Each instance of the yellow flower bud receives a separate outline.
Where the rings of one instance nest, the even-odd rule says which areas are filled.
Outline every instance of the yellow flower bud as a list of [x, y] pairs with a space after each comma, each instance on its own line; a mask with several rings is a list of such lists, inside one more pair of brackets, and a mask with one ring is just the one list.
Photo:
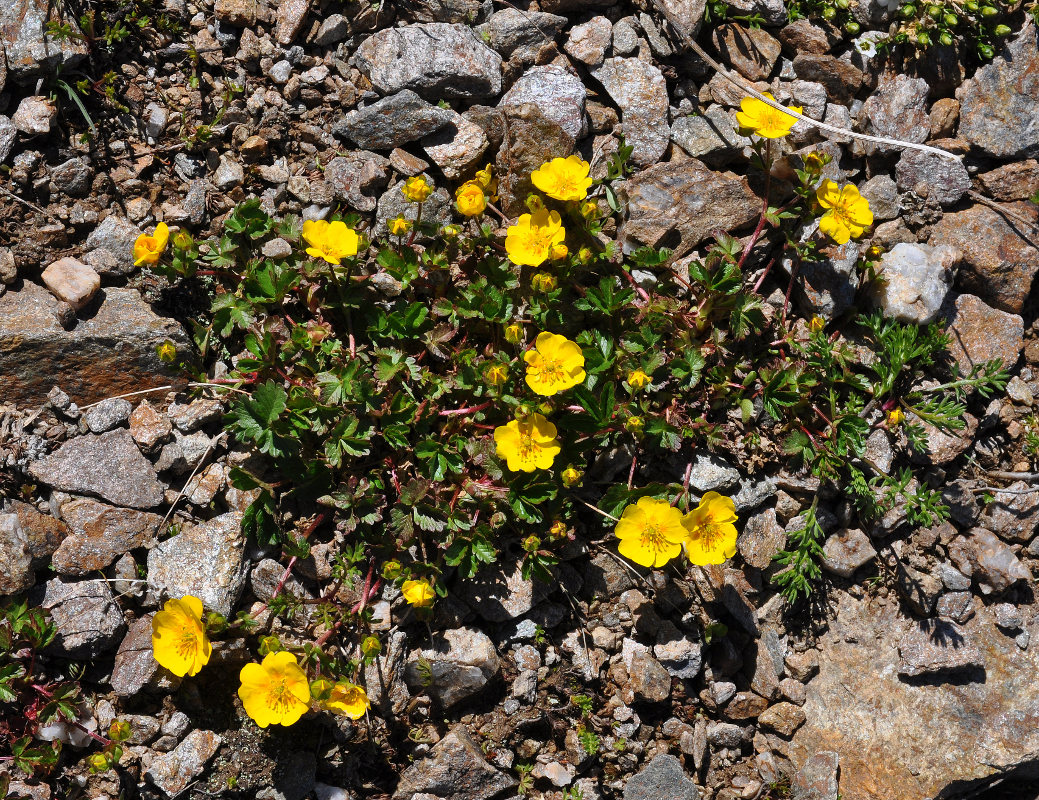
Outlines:
[[558, 282], [555, 276], [546, 272], [538, 272], [533, 275], [531, 279], [532, 287], [534, 291], [546, 293], [553, 291], [557, 288]]
[[550, 258], [553, 260], [560, 260], [565, 259], [569, 252], [567, 246], [563, 243], [560, 243], [553, 245], [550, 251]]
[[453, 224], [449, 224], [441, 227], [441, 234], [447, 239], [456, 238], [461, 233], [461, 229], [459, 225]]
[[563, 538], [567, 533], [567, 527], [565, 523], [561, 521], [555, 521], [550, 528], [550, 535], [554, 538]]
[[544, 202], [540, 196], [533, 194], [529, 194], [526, 199], [525, 203], [529, 211], [534, 214], [544, 209]]
[[536, 552], [540, 547], [541, 543], [540, 538], [534, 535], [529, 535], [523, 542], [523, 548], [528, 552]]
[[523, 329], [521, 325], [514, 323], [505, 327], [505, 337], [508, 342], [512, 344], [520, 344], [523, 340]]
[[578, 260], [581, 264], [586, 265], [592, 261], [594, 255], [591, 249], [587, 247], [581, 247], [577, 255]]
[[132, 730], [129, 722], [122, 720], [114, 720], [110, 725], [108, 731], [108, 738], [114, 741], [125, 741], [130, 738]]
[[382, 650], [381, 642], [378, 637], [371, 635], [363, 638], [361, 645], [361, 651], [365, 656], [372, 657], [379, 654]]
[[528, 419], [531, 415], [535, 413], [534, 409], [528, 403], [521, 403], [516, 408], [514, 412], [514, 416], [516, 420], [522, 422]]
[[165, 363], [172, 363], [176, 360], [177, 352], [176, 347], [172, 341], [167, 340], [156, 346], [156, 352], [159, 360]]
[[331, 681], [324, 679], [317, 679], [310, 682], [310, 689], [313, 701], [321, 702], [328, 699], [331, 695], [334, 685]]
[[574, 466], [569, 464], [562, 472], [560, 477], [562, 482], [565, 487], [570, 488], [578, 484], [581, 480], [584, 474]]
[[897, 407], [888, 411], [886, 415], [886, 422], [889, 427], [896, 427], [905, 421], [905, 416], [903, 411]]
[[883, 247], [879, 245], [871, 245], [867, 251], [867, 255], [871, 258], [875, 259], [881, 257], [885, 251]]
[[110, 768], [110, 759], [107, 753], [99, 752], [93, 754], [87, 759], [88, 769], [93, 774], [97, 774], [106, 771]]
[[399, 236], [405, 234], [411, 229], [412, 225], [411, 221], [402, 216], [398, 216], [388, 222], [389, 231], [392, 235]]
[[600, 211], [597, 203], [591, 199], [581, 204], [580, 211], [581, 214], [585, 219], [590, 221], [596, 219], [599, 215]]
[[826, 328], [826, 321], [821, 317], [815, 314], [811, 319], [808, 324], [809, 331], [812, 333], [820, 333]]
[[271, 635], [260, 638], [258, 651], [261, 656], [265, 656], [269, 654], [279, 652], [285, 649], [280, 641], [276, 636]]
[[631, 416], [624, 422], [624, 428], [638, 438], [644, 433], [645, 421], [641, 416]]
[[640, 368], [629, 372], [627, 379], [627, 383], [633, 390], [638, 391], [649, 385], [651, 381], [650, 377]]
[[184, 230], [180, 230], [171, 238], [175, 249], [183, 251], [189, 250], [193, 244], [193, 238], [189, 232]]
[[425, 201], [432, 191], [432, 188], [423, 176], [415, 176], [407, 179], [402, 187], [402, 193], [409, 202], [421, 203]]
[[382, 576], [388, 580], [394, 580], [399, 577], [402, 571], [401, 565], [397, 560], [392, 560], [385, 563], [382, 568]]
[[489, 366], [484, 373], [484, 377], [489, 385], [497, 387], [504, 385], [508, 378], [508, 369], [506, 365], [497, 363]]

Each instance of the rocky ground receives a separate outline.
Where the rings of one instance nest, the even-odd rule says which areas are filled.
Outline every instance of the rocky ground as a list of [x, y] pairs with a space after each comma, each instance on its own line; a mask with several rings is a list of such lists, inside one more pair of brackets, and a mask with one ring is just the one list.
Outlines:
[[[962, 437], [932, 432], [925, 480], [942, 489], [953, 518], [934, 529], [917, 529], [895, 514], [861, 531], [848, 504], [814, 480], [774, 466], [751, 479], [749, 466], [706, 455], [695, 457], [691, 487], [735, 494], [740, 518], [739, 556], [724, 566], [650, 572], [634, 569], [602, 545], [576, 547], [553, 584], [530, 583], [510, 564], [454, 586], [428, 627], [415, 622], [396, 590], [385, 589], [376, 607], [387, 649], [365, 675], [375, 714], [368, 723], [309, 717], [289, 730], [260, 732], [245, 716], [223, 669], [180, 683], [151, 659], [150, 620], [162, 598], [190, 593], [227, 616], [271, 600], [285, 563], [241, 535], [241, 516], [253, 497], [227, 484], [228, 470], [255, 457], [222, 434], [222, 400], [187, 390], [155, 352], [167, 340], [188, 354], [193, 298], [160, 292], [154, 276], [133, 266], [132, 243], [159, 220], [207, 236], [236, 202], [256, 195], [270, 212], [322, 219], [336, 205], [362, 213], [376, 229], [401, 211], [400, 181], [425, 171], [446, 187], [495, 162], [507, 214], [522, 207], [522, 179], [548, 156], [579, 151], [601, 177], [623, 134], [638, 170], [627, 183], [626, 240], [694, 252], [716, 228], [750, 232], [760, 205], [747, 182], [748, 154], [732, 123], [741, 94], [671, 37], [655, 4], [609, 0], [329, 2], [314, 0], [168, 0], [152, 9], [153, 21], [111, 57], [95, 41], [43, 39], [48, 0], [20, 0], [0, 10], [0, 379], [0, 594], [23, 594], [50, 611], [60, 633], [44, 657], [58, 674], [83, 664], [84, 724], [127, 718], [135, 731], [118, 769], [91, 776], [73, 747], [50, 777], [13, 786], [30, 797], [491, 799], [523, 795], [546, 798], [892, 800], [978, 796], [1032, 797], [1027, 779], [1039, 768], [1039, 614], [1032, 577], [1039, 564], [1039, 467], [1025, 448], [1039, 391], [1039, 208], [1027, 199], [1039, 192], [1039, 50], [1035, 27], [1019, 17], [1005, 48], [983, 67], [950, 47], [916, 61], [877, 53], [873, 44], [894, 23], [889, 4], [865, 0], [850, 5], [864, 32], [855, 40], [820, 21], [789, 20], [782, 0], [738, 0], [731, 13], [758, 13], [763, 25], [703, 23], [704, 4], [691, 0], [662, 3], [704, 46], [756, 87], [842, 128], [938, 146], [966, 156], [960, 163], [819, 133], [800, 123], [784, 146], [832, 154], [827, 174], [857, 183], [876, 213], [872, 237], [841, 247], [805, 278], [801, 312], [837, 319], [856, 303], [852, 274], [860, 250], [877, 243], [888, 284], [873, 302], [908, 321], [948, 320], [959, 365], [1000, 357], [1014, 375], [1004, 396], [973, 401]], [[774, 557], [816, 496], [826, 538], [824, 582], [810, 605], [790, 609], [770, 584]], [[329, 533], [284, 587], [299, 597], [319, 597], [330, 585], [330, 558], [342, 540]], [[96, 135], [56, 80], [93, 82], [87, 106]], [[230, 668], [248, 659], [243, 646], [224, 643], [213, 657]], [[888, 468], [901, 457], [883, 439], [870, 456]], [[439, 189], [435, 214], [450, 220], [449, 196]], [[292, 640], [291, 624], [272, 619], [273, 630]]]

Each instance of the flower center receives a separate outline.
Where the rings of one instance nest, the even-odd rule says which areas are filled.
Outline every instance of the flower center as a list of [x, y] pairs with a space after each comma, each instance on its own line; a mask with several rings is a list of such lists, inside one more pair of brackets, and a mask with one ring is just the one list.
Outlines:
[[665, 549], [669, 543], [664, 535], [663, 531], [659, 525], [650, 523], [644, 526], [642, 531], [641, 542], [644, 547], [656, 551], [660, 551]]
[[273, 711], [280, 713], [287, 711], [294, 703], [296, 698], [290, 691], [287, 684], [287, 680], [284, 677], [279, 680], [273, 680], [270, 687], [267, 698], [268, 707]]
[[197, 637], [194, 631], [187, 627], [184, 627], [181, 632], [175, 643], [175, 650], [181, 657], [186, 659], [194, 657], [196, 653], [198, 644]]
[[525, 462], [529, 462], [535, 458], [540, 447], [533, 439], [530, 434], [521, 433], [519, 437], [519, 454], [521, 459]]
[[706, 523], [697, 527], [694, 535], [699, 541], [703, 550], [712, 550], [719, 535], [718, 527], [711, 523]]
[[559, 360], [542, 356], [539, 366], [539, 370], [542, 380], [548, 383], [558, 383], [563, 381], [565, 377], [563, 366]]

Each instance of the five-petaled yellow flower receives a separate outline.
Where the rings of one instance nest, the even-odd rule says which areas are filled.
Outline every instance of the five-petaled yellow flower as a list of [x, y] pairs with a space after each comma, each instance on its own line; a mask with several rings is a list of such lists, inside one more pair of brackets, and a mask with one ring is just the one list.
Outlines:
[[415, 176], [407, 179], [401, 188], [404, 196], [409, 202], [421, 203], [425, 201], [432, 191], [432, 188], [423, 176]]
[[162, 609], [152, 618], [152, 643], [154, 659], [162, 666], [177, 676], [194, 676], [210, 660], [212, 648], [202, 621], [203, 605], [199, 598], [189, 595], [180, 598], [168, 600]]
[[[765, 138], [771, 139], [784, 137], [789, 134], [792, 128], [797, 123], [797, 118], [772, 107], [757, 98], [746, 97], [741, 100], [741, 111], [736, 114], [737, 122], [742, 129], [749, 130]], [[791, 110], [802, 113], [803, 107], [790, 106]], [[775, 99], [769, 92], [763, 95], [771, 100]]]
[[661, 567], [681, 552], [683, 542], [688, 538], [688, 531], [683, 526], [682, 513], [664, 500], [643, 497], [635, 504], [625, 508], [616, 526], [615, 534], [620, 541], [618, 548], [619, 553], [639, 565], [647, 567]]
[[459, 186], [455, 193], [457, 210], [464, 216], [472, 217], [482, 214], [486, 208], [487, 202], [483, 186], [476, 181], [469, 181]]
[[164, 222], [157, 225], [153, 235], [141, 234], [136, 240], [133, 247], [134, 265], [139, 266], [145, 264], [152, 265], [157, 264], [169, 241], [169, 228]]
[[572, 155], [566, 158], [554, 158], [530, 174], [533, 185], [552, 198], [563, 201], [580, 201], [585, 199], [593, 181], [589, 176], [590, 165], [578, 156]]
[[532, 472], [537, 469], [547, 469], [552, 466], [554, 459], [561, 449], [557, 436], [556, 426], [539, 413], [534, 413], [523, 421], [513, 420], [506, 425], [495, 428], [494, 437], [497, 455], [506, 459], [508, 469], [515, 471]]
[[808, 328], [811, 333], [818, 333], [824, 331], [826, 326], [826, 320], [817, 315], [815, 315], [808, 321]]
[[691, 563], [697, 565], [720, 564], [735, 554], [736, 550], [737, 532], [734, 524], [737, 519], [733, 500], [712, 491], [706, 493], [697, 507], [683, 517], [682, 522], [687, 534], [684, 544], [687, 556]]
[[627, 383], [633, 390], [637, 391], [649, 385], [651, 381], [650, 376], [640, 368], [630, 372], [627, 377]]
[[403, 583], [401, 587], [402, 594], [406, 601], [411, 605], [420, 608], [428, 607], [432, 605], [435, 598], [435, 592], [432, 586], [427, 580], [408, 580]]
[[874, 218], [867, 199], [860, 194], [856, 186], [849, 184], [841, 188], [833, 181], [825, 178], [816, 191], [816, 198], [819, 204], [827, 212], [820, 218], [819, 229], [840, 245], [847, 243], [849, 239], [861, 236], [866, 228], [873, 224]]
[[508, 228], [505, 243], [506, 250], [510, 260], [516, 265], [537, 267], [550, 258], [553, 246], [563, 242], [565, 233], [559, 213], [542, 208], [534, 214], [525, 214], [520, 216], [516, 224]]
[[388, 229], [391, 235], [399, 236], [405, 234], [411, 229], [412, 225], [411, 221], [402, 216], [398, 216], [389, 221], [388, 225]]
[[370, 701], [364, 689], [358, 685], [345, 681], [339, 681], [332, 688], [330, 696], [324, 703], [325, 707], [337, 714], [356, 720], [363, 716], [370, 707]]
[[542, 331], [535, 341], [535, 348], [524, 353], [524, 359], [527, 365], [525, 379], [528, 386], [537, 394], [543, 396], [551, 396], [580, 384], [585, 380], [586, 374], [584, 369], [585, 359], [580, 347], [574, 342], [561, 335]]
[[343, 259], [357, 254], [359, 245], [359, 235], [342, 221], [306, 220], [302, 227], [302, 237], [307, 244], [306, 253], [314, 258], [320, 258], [333, 265], [338, 265]]
[[287, 726], [294, 724], [308, 710], [311, 697], [310, 687], [305, 673], [299, 667], [295, 656], [290, 651], [280, 651], [267, 654], [260, 664], [253, 663], [245, 665], [240, 672], [241, 685], [238, 690], [238, 694], [248, 715], [263, 729], [274, 723]]

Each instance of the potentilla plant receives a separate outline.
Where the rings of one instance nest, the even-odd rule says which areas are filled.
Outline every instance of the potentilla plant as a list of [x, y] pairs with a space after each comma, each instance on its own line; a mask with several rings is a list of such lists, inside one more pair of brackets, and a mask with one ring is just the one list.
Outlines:
[[[823, 319], [794, 320], [790, 304], [800, 262], [819, 257], [819, 249], [865, 237], [874, 218], [855, 186], [822, 179], [825, 155], [792, 156], [794, 182], [772, 181], [776, 142], [789, 134], [794, 118], [749, 97], [737, 117], [765, 179], [760, 220], [748, 240], [721, 233], [698, 254], [675, 265], [669, 251], [642, 246], [626, 254], [609, 235], [622, 212], [629, 146], [622, 146], [599, 181], [579, 156], [552, 159], [532, 173], [526, 212], [512, 220], [498, 208], [497, 180], [489, 165], [454, 190], [456, 220], [441, 226], [424, 211], [434, 188], [428, 176], [410, 177], [399, 186], [409, 208], [376, 236], [353, 214], [322, 220], [273, 219], [252, 199], [228, 214], [221, 237], [204, 242], [158, 230], [134, 248], [154, 271], [212, 297], [210, 313], [192, 321], [203, 362], [224, 361], [233, 391], [226, 429], [267, 458], [265, 471], [232, 470], [232, 483], [257, 495], [242, 523], [249, 536], [281, 548], [289, 567], [308, 554], [310, 539], [333, 525], [347, 541], [336, 562], [333, 590], [315, 602], [315, 645], [293, 655], [304, 682], [282, 650], [271, 650], [242, 680], [247, 711], [266, 690], [279, 696], [277, 724], [328, 701], [358, 710], [361, 697], [344, 685], [334, 701], [314, 681], [356, 684], [357, 670], [331, 662], [321, 647], [332, 639], [356, 654], [370, 635], [371, 599], [385, 580], [399, 586], [410, 613], [421, 619], [456, 577], [471, 577], [507, 549], [522, 554], [523, 575], [547, 578], [571, 539], [610, 549], [644, 567], [718, 564], [735, 557], [739, 519], [733, 499], [712, 492], [697, 498], [689, 486], [694, 455], [721, 449], [759, 475], [770, 456], [811, 472], [850, 494], [866, 519], [900, 503], [915, 520], [940, 519], [944, 508], [925, 482], [875, 472], [864, 459], [866, 435], [886, 430], [897, 448], [922, 448], [924, 423], [949, 431], [961, 426], [966, 393], [999, 389], [1006, 376], [995, 363], [958, 376], [945, 355], [947, 337], [937, 325], [922, 330], [876, 316], [848, 321], [841, 331]], [[791, 539], [780, 586], [791, 600], [810, 592], [818, 555], [814, 528]], [[743, 272], [751, 250], [764, 236], [777, 255], [753, 278]], [[878, 357], [868, 366], [851, 357], [848, 336], [872, 342]], [[768, 279], [786, 292], [782, 308], [767, 306], [758, 291]], [[347, 608], [334, 599], [342, 584], [362, 585], [360, 602]], [[279, 236], [293, 246], [286, 257], [265, 257], [264, 244]], [[876, 252], [867, 251], [860, 265], [863, 285], [874, 278]], [[290, 611], [294, 600], [275, 597], [273, 612]], [[662, 464], [688, 462], [683, 474], [671, 474]], [[653, 283], [635, 280], [635, 269], [654, 274]]]

